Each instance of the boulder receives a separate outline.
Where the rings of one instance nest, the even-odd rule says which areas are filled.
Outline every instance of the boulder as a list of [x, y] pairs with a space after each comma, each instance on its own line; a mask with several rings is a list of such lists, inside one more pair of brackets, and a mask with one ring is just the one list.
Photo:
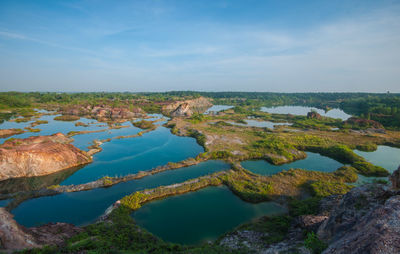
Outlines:
[[320, 114], [314, 111], [309, 112], [307, 114], [307, 118], [310, 119], [321, 119], [322, 117]]

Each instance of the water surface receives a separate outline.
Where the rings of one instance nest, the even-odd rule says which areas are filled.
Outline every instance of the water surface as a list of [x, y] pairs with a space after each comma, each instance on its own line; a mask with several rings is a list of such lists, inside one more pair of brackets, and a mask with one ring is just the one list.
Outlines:
[[276, 107], [261, 107], [261, 111], [270, 113], [279, 114], [284, 114], [301, 115], [306, 116], [309, 111], [314, 110], [318, 112], [321, 116], [324, 116], [334, 118], [338, 118], [344, 120], [346, 120], [352, 116], [345, 113], [345, 112], [339, 109], [332, 109], [327, 112], [323, 110], [312, 107], [296, 106], [280, 106]]
[[397, 169], [400, 165], [400, 148], [396, 148], [387, 146], [378, 146], [377, 150], [372, 152], [365, 152], [357, 150], [354, 150], [355, 153], [363, 157], [368, 161], [375, 165], [380, 166], [386, 169], [391, 173]]
[[107, 208], [116, 201], [127, 195], [140, 190], [157, 187], [163, 185], [168, 185], [181, 182], [216, 172], [229, 169], [230, 165], [222, 161], [213, 160], [200, 163], [200, 164], [184, 168], [166, 171], [140, 179], [122, 183], [106, 188], [100, 188], [86, 191], [58, 194], [60, 195], [37, 198], [25, 201], [12, 211], [17, 222], [27, 227], [36, 226], [51, 222], [63, 222], [72, 223], [76, 225], [84, 225], [95, 221], [98, 217], [102, 215]]
[[103, 151], [93, 156], [93, 162], [75, 173], [70, 177], [61, 183], [63, 185], [80, 184], [96, 180], [105, 176], [122, 176], [139, 172], [140, 171], [149, 170], [158, 166], [164, 165], [170, 162], [176, 162], [184, 160], [191, 157], [195, 157], [204, 150], [196, 141], [194, 138], [186, 137], [181, 137], [173, 135], [170, 130], [164, 127], [159, 127], [156, 130], [146, 133], [139, 137], [119, 139], [113, 140], [102, 145]]
[[211, 112], [218, 112], [229, 109], [234, 107], [235, 106], [223, 105], [214, 105], [208, 109], [207, 110], [204, 114], [209, 114]]
[[262, 175], [272, 175], [280, 172], [286, 170], [293, 168], [298, 168], [308, 170], [326, 172], [332, 172], [344, 165], [328, 157], [317, 154], [319, 153], [306, 152], [307, 158], [290, 163], [281, 165], [274, 165], [270, 163], [265, 160], [249, 160], [241, 162], [241, 165], [246, 169], [254, 173]]
[[253, 204], [242, 201], [239, 197], [235, 196], [226, 186], [219, 187], [209, 187], [198, 191], [151, 202], [143, 206], [132, 215], [136, 223], [149, 231], [167, 241], [184, 244], [197, 244], [202, 242], [215, 240], [220, 236], [241, 224], [264, 215], [274, 215], [286, 212], [283, 207], [273, 202], [266, 202], [257, 204]]
[[268, 128], [272, 129], [276, 126], [282, 125], [289, 126], [293, 124], [289, 123], [283, 123], [267, 121], [249, 120], [244, 120], [246, 123], [247, 124], [234, 122], [232, 121], [227, 122], [234, 125], [244, 126], [248, 126], [264, 128]]

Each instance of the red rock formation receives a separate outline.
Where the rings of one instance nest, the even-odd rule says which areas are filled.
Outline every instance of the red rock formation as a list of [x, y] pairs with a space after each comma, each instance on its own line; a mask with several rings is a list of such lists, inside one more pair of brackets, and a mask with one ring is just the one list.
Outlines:
[[65, 169], [91, 162], [92, 158], [84, 152], [70, 144], [69, 143], [73, 140], [60, 133], [49, 136], [32, 137], [24, 139], [15, 139], [11, 141], [7, 141], [2, 145], [0, 147], [0, 180], [5, 180], [10, 178], [38, 176], [50, 174]]
[[375, 120], [371, 120], [360, 118], [352, 117], [345, 121], [345, 123], [346, 123], [360, 127], [370, 128], [379, 129], [384, 129], [383, 125], [378, 122], [374, 121]]

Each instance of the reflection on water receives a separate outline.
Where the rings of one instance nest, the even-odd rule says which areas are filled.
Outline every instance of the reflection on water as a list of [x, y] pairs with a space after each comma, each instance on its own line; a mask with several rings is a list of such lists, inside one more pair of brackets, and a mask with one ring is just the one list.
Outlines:
[[312, 107], [296, 106], [279, 106], [277, 107], [261, 107], [261, 111], [270, 113], [279, 114], [284, 114], [301, 115], [305, 116], [309, 111], [313, 110], [317, 111], [320, 115], [333, 118], [338, 118], [344, 120], [346, 120], [352, 116], [345, 113], [345, 112], [339, 109], [332, 109], [326, 112], [323, 110]]
[[254, 173], [262, 175], [272, 175], [280, 172], [286, 170], [293, 168], [298, 168], [308, 170], [326, 172], [332, 172], [344, 165], [335, 160], [317, 153], [306, 152], [307, 158], [290, 163], [281, 165], [274, 165], [264, 160], [249, 160], [241, 162], [241, 165], [246, 169]]
[[157, 187], [163, 185], [168, 185], [181, 182], [216, 172], [229, 169], [230, 165], [222, 161], [206, 161], [194, 166], [166, 171], [140, 179], [122, 183], [106, 188], [100, 188], [87, 191], [68, 193], [64, 193], [54, 196], [43, 197], [29, 200], [22, 203], [16, 208], [12, 210], [16, 220], [21, 224], [28, 227], [35, 226], [51, 222], [63, 222], [72, 223], [76, 225], [82, 225], [93, 222], [104, 213], [107, 207], [123, 197], [136, 191]]
[[217, 239], [217, 237], [233, 229], [240, 224], [265, 215], [274, 215], [286, 212], [285, 208], [273, 202], [267, 202], [255, 204], [245, 202], [235, 195], [226, 187], [211, 187], [194, 192], [159, 200], [146, 204], [133, 213], [133, 217], [138, 225], [143, 227], [152, 233], [167, 241], [184, 244], [195, 244]]

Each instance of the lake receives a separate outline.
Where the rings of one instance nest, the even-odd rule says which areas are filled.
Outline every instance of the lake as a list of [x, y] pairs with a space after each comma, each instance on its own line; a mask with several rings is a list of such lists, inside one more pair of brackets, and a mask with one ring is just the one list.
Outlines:
[[132, 214], [137, 224], [141, 226], [157, 236], [167, 241], [184, 244], [196, 244], [215, 240], [221, 235], [233, 229], [239, 225], [265, 215], [276, 215], [286, 212], [285, 208], [274, 202], [265, 202], [257, 204], [253, 204], [242, 201], [239, 197], [235, 196], [226, 186], [219, 187], [209, 187], [198, 191], [151, 202], [143, 206]]

